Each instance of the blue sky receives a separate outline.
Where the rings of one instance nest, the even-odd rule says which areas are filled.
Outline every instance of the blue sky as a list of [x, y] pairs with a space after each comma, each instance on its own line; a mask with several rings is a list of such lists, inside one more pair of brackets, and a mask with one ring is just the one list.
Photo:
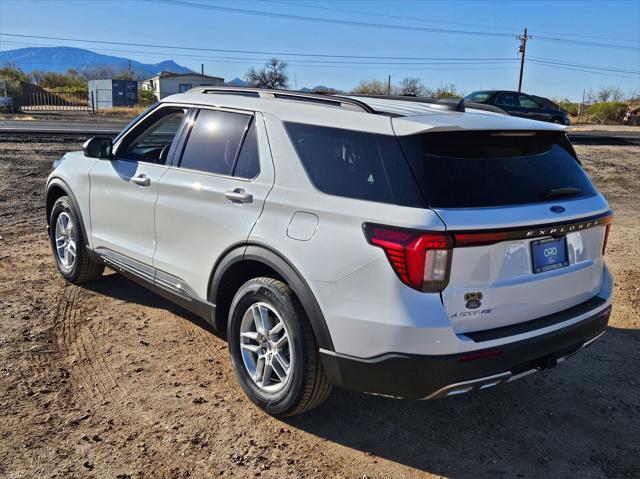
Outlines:
[[[206, 72], [227, 78], [242, 77], [250, 65], [258, 66], [270, 55], [287, 60], [293, 87], [324, 85], [345, 89], [353, 88], [360, 80], [375, 78], [385, 81], [390, 73], [395, 82], [406, 76], [420, 77], [427, 86], [435, 87], [452, 83], [461, 91], [494, 88], [516, 89], [519, 66], [516, 35], [526, 26], [532, 38], [528, 43], [523, 86], [524, 91], [549, 97], [579, 99], [585, 89], [615, 84], [627, 91], [640, 92], [640, 0], [600, 1], [537, 0], [533, 1], [327, 0], [323, 2], [299, 0], [164, 0], [156, 1], [110, 0], [0, 0], [0, 33], [46, 36], [166, 46], [146, 47], [0, 36], [0, 50], [46, 45], [68, 45], [151, 63], [170, 58], [197, 71], [204, 62]], [[264, 53], [228, 53], [173, 49], [168, 46], [251, 51]], [[292, 54], [317, 55], [345, 55], [358, 57], [297, 56]], [[471, 35], [433, 30], [474, 31]], [[226, 9], [252, 10], [253, 15]], [[270, 14], [316, 19], [284, 18]], [[335, 20], [339, 23], [322, 21], [317, 18]], [[388, 28], [380, 25], [395, 25], [401, 28]], [[347, 22], [375, 24], [367, 26]], [[607, 48], [596, 44], [616, 45]]]

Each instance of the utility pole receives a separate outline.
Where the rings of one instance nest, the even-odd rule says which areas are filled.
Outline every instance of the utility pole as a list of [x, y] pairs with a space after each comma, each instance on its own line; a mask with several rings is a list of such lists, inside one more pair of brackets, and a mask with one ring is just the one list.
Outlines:
[[201, 75], [204, 76], [204, 65], [202, 62], [201, 67]]
[[583, 89], [582, 96], [582, 101], [579, 106], [578, 113], [578, 123], [580, 120], [582, 115], [582, 111], [584, 107], [585, 99], [585, 89]]
[[128, 63], [128, 79], [131, 80], [132, 78], [132, 74], [131, 61], [129, 58]]
[[391, 75], [388, 75], [387, 95], [391, 95]]
[[527, 27], [524, 30], [524, 35], [516, 37], [521, 41], [521, 43], [518, 50], [521, 55], [521, 59], [519, 79], [518, 88], [518, 92], [521, 92], [523, 73], [524, 64], [527, 40], [531, 38], [527, 34]]

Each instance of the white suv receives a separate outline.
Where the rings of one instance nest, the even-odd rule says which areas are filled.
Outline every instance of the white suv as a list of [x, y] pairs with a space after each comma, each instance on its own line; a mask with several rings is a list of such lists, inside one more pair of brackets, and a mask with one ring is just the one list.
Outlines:
[[294, 415], [320, 404], [334, 386], [403, 398], [437, 398], [491, 387], [556, 364], [597, 339], [605, 331], [611, 307], [612, 279], [602, 258], [613, 213], [583, 171], [561, 126], [511, 117], [489, 106], [403, 97], [354, 97], [203, 87], [166, 98], [142, 114], [114, 139], [94, 138], [85, 143], [83, 152], [70, 152], [57, 161], [47, 183], [46, 211], [55, 261], [62, 276], [75, 283], [96, 279], [106, 265], [196, 313], [228, 338], [232, 361], [241, 387], [256, 404], [273, 415]]

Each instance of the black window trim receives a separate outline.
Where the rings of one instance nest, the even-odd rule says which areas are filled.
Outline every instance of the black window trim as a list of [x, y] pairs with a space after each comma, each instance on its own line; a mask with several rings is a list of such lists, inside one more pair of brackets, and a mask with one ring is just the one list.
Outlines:
[[[250, 125], [253, 123], [256, 117], [256, 112], [252, 111], [220, 107], [216, 107], [208, 105], [195, 104], [190, 106], [190, 111], [184, 118], [189, 118], [189, 122], [182, 132], [180, 140], [177, 145], [176, 151], [173, 156], [171, 163], [166, 163], [169, 167], [186, 171], [223, 178], [229, 178], [241, 181], [251, 182], [257, 178], [262, 171], [259, 151], [258, 149], [259, 167], [258, 174], [252, 178], [248, 178], [233, 176], [238, 159], [240, 153]], [[231, 171], [231, 175], [216, 173], [195, 169], [183, 167], [181, 165], [185, 149], [191, 132], [199, 114], [203, 110], [219, 111], [225, 113], [229, 113], [242, 114], [250, 117], [248, 122], [244, 129], [242, 137], [235, 155]]]
[[[242, 178], [251, 181], [258, 177], [261, 171], [260, 156], [259, 142], [258, 140], [257, 123], [255, 115], [252, 115], [244, 130], [243, 135], [236, 154], [232, 168], [231, 172], [231, 176], [235, 178]], [[256, 130], [256, 146], [258, 157], [258, 171], [256, 175], [251, 178], [236, 176], [236, 170], [241, 153], [245, 143], [247, 137], [252, 126], [255, 126]]]

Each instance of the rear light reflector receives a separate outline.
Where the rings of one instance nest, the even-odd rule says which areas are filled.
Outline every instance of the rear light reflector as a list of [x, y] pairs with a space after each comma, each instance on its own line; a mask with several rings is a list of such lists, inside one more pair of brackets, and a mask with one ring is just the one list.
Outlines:
[[502, 351], [497, 349], [493, 349], [489, 350], [485, 350], [475, 351], [463, 354], [458, 357], [457, 362], [465, 362], [488, 358], [497, 356], [503, 353]]
[[425, 292], [440, 292], [446, 287], [449, 277], [453, 243], [451, 238], [448, 234], [441, 232], [428, 232], [367, 223], [363, 227], [365, 235], [369, 243], [384, 250], [392, 267], [402, 282], [417, 290]]
[[606, 225], [606, 227], [605, 234], [603, 243], [602, 254], [603, 255], [605, 254], [611, 227], [611, 223], [610, 223]]

